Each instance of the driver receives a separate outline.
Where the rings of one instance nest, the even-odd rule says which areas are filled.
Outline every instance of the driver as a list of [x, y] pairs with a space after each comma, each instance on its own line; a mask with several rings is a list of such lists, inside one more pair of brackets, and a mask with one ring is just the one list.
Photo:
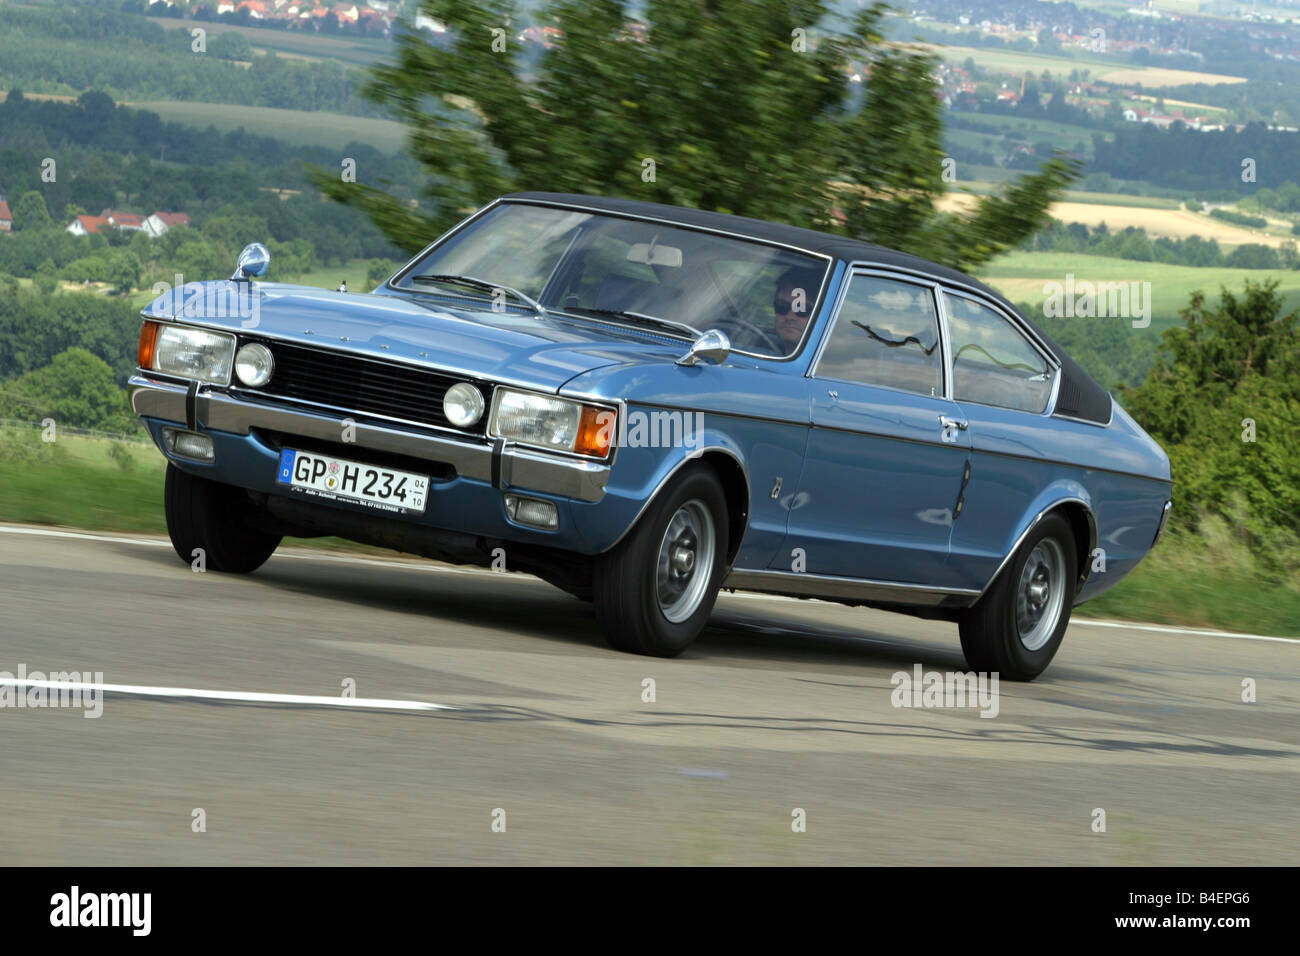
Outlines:
[[801, 341], [809, 319], [810, 312], [820, 281], [816, 270], [796, 266], [786, 270], [778, 279], [773, 301], [774, 317], [774, 329], [786, 356], [792, 354]]

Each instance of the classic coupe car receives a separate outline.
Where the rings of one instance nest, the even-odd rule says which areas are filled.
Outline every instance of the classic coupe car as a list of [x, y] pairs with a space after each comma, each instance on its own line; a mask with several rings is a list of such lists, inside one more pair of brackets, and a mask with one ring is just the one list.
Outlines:
[[164, 510], [172, 542], [184, 562], [202, 556], [208, 570], [247, 573], [264, 563], [285, 536], [333, 535], [448, 561], [528, 571], [594, 604], [598, 623], [614, 648], [661, 656], [680, 654], [704, 628], [720, 587], [807, 597], [956, 621], [969, 667], [1027, 681], [1044, 670], [1061, 642], [1073, 606], [1107, 590], [1132, 570], [1161, 535], [1170, 507], [1171, 473], [1165, 452], [1072, 359], [997, 292], [962, 273], [898, 252], [820, 232], [691, 209], [577, 195], [527, 193], [502, 197], [452, 229], [371, 293], [359, 294], [256, 281], [269, 263], [263, 246], [247, 247], [232, 280], [188, 285], [146, 307], [131, 401], [168, 461]]

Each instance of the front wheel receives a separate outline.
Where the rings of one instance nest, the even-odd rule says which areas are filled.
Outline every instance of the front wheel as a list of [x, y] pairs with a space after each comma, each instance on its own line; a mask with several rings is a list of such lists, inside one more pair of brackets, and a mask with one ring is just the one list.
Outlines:
[[206, 570], [231, 573], [248, 573], [263, 565], [283, 539], [249, 526], [255, 509], [246, 493], [240, 489], [186, 473], [168, 463], [165, 481], [165, 513], [169, 536], [179, 557], [188, 564], [202, 557]]
[[685, 469], [654, 501], [638, 523], [616, 547], [596, 561], [593, 578], [593, 593], [598, 621], [609, 644], [616, 649], [663, 657], [679, 655], [701, 632], [713, 608], [723, 572], [729, 531], [725, 496], [716, 474], [706, 464], [694, 464]]
[[1047, 667], [1061, 644], [1069, 619], [1078, 579], [1073, 535], [1067, 521], [1057, 513], [1045, 517], [1023, 542], [1019, 550], [980, 601], [963, 615], [959, 623], [961, 645], [969, 667], [977, 671], [998, 672], [1006, 680], [1031, 681]]

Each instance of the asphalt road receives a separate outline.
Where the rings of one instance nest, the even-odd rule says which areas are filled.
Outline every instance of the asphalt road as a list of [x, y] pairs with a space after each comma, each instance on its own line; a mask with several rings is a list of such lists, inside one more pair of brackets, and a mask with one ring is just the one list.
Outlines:
[[[249, 578], [194, 573], [159, 539], [56, 537], [0, 528], [0, 671], [98, 671], [109, 684], [340, 697], [350, 677], [357, 697], [431, 702], [456, 709], [418, 712], [284, 703], [216, 702], [109, 693], [97, 720], [76, 709], [0, 708], [0, 864], [764, 864], [1300, 864], [1300, 644], [1075, 624], [1050, 670], [1033, 685], [1001, 683], [996, 718], [972, 708], [905, 709], [892, 706], [894, 672], [964, 670], [953, 626], [815, 602], [724, 595], [701, 642], [671, 662], [620, 654], [603, 646], [590, 607], [530, 577], [298, 551], [280, 554]], [[1257, 703], [1242, 703], [1242, 679], [1256, 680]], [[204, 809], [206, 832], [192, 831], [194, 809]], [[655, 702], [642, 701], [644, 679], [654, 679]], [[796, 807], [805, 811], [806, 832], [792, 829]], [[1105, 833], [1093, 832], [1096, 808], [1105, 810]], [[504, 811], [505, 832], [492, 830], [497, 809]]]

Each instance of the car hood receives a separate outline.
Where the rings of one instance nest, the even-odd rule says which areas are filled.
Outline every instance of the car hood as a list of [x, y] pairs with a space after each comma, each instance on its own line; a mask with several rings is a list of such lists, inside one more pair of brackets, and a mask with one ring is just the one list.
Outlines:
[[266, 336], [327, 349], [337, 349], [391, 361], [459, 372], [471, 377], [512, 383], [545, 390], [557, 390], [576, 375], [611, 365], [670, 362], [690, 348], [686, 341], [626, 328], [554, 315], [548, 318], [518, 311], [449, 307], [444, 299], [376, 293], [343, 293], [296, 285], [221, 281], [188, 284], [158, 297], [141, 312], [144, 317], [233, 330], [246, 336]]

